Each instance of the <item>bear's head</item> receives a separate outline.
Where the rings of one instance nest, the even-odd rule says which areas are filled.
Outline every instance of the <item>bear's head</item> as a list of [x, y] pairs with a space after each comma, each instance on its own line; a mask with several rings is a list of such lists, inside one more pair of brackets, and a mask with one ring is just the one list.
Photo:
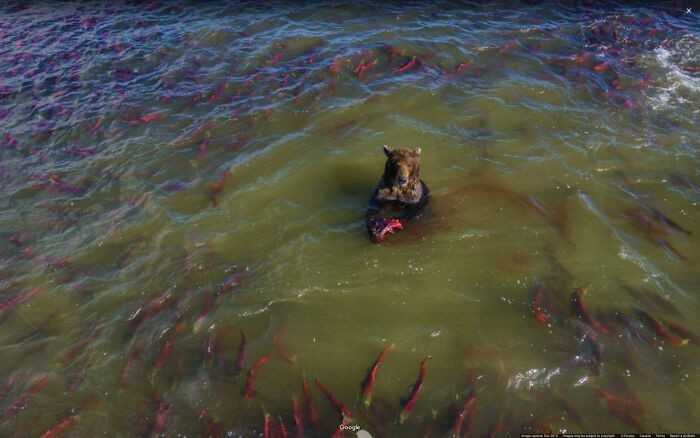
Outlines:
[[419, 201], [421, 196], [420, 168], [421, 148], [411, 149], [403, 148], [393, 149], [387, 145], [383, 145], [384, 152], [387, 157], [383, 179], [383, 188], [379, 191], [380, 199], [389, 200], [397, 200], [409, 203], [415, 203]]

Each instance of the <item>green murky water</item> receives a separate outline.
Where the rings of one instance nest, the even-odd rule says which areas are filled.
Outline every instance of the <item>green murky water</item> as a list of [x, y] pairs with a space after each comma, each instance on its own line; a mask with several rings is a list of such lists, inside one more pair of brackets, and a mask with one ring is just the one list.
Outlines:
[[[1, 436], [38, 436], [47, 431], [66, 436], [206, 436], [218, 427], [229, 436], [262, 436], [265, 412], [295, 435], [291, 398], [301, 400], [305, 377], [322, 420], [316, 433], [305, 417], [306, 436], [329, 436], [341, 420], [312, 381], [317, 377], [354, 413], [352, 421], [376, 437], [449, 436], [470, 389], [476, 391], [477, 409], [461, 430], [475, 436], [513, 436], [526, 431], [697, 431], [700, 425], [698, 322], [700, 177], [698, 173], [700, 29], [697, 13], [670, 4], [653, 9], [624, 9], [617, 6], [470, 4], [391, 6], [326, 4], [322, 6], [180, 5], [35, 4], [23, 8], [19, 2], [0, 7], [0, 89], [1, 145], [0, 262]], [[368, 242], [363, 211], [383, 168], [384, 143], [423, 148], [422, 174], [433, 195], [424, 216], [379, 246]], [[360, 386], [377, 354], [387, 344], [395, 344], [379, 371], [370, 410], [359, 402]], [[396, 422], [423, 360], [427, 356], [427, 375], [411, 417], [401, 425]], [[580, 286], [593, 321], [578, 322], [569, 299]], [[270, 360], [258, 370], [255, 397], [245, 399], [246, 374], [263, 355]], [[662, 323], [657, 330], [640, 309]], [[241, 331], [246, 337], [244, 356], [240, 356]], [[679, 335], [674, 322], [694, 333]]]

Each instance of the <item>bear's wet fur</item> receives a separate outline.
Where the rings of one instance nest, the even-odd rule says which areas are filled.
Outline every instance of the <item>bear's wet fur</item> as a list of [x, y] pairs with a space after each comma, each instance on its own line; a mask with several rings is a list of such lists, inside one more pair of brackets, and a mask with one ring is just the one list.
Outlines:
[[366, 215], [366, 224], [371, 240], [376, 240], [374, 224], [381, 219], [395, 219], [408, 220], [414, 218], [422, 211], [429, 199], [429, 190], [427, 186], [421, 179], [420, 159], [422, 151], [420, 147], [415, 149], [401, 148], [394, 149], [384, 144], [383, 150], [387, 158], [383, 174], [378, 183], [370, 200]]

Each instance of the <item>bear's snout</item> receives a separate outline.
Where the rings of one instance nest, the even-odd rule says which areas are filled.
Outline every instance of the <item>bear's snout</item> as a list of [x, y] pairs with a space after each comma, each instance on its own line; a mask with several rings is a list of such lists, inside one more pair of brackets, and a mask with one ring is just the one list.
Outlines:
[[411, 177], [411, 170], [409, 166], [404, 163], [400, 163], [396, 171], [394, 183], [401, 189], [406, 188], [410, 181]]

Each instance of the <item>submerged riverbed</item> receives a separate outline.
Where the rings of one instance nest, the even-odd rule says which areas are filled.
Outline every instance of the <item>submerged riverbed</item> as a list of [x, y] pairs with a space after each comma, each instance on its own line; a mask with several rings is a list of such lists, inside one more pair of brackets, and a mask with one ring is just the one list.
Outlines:
[[[700, 295], [700, 150], [700, 17], [679, 2], [649, 9], [551, 2], [384, 5], [369, 2], [267, 5], [152, 1], [147, 4], [5, 2], [0, 8], [0, 396], [0, 436], [28, 437], [50, 431], [57, 436], [263, 436], [265, 424], [296, 434], [294, 399], [307, 436], [330, 436], [342, 420], [314, 380], [321, 382], [353, 413], [346, 424], [360, 426], [375, 437], [448, 436], [458, 428], [466, 436], [517, 436], [522, 432], [696, 431], [700, 429]], [[381, 145], [422, 147], [422, 175], [433, 195], [423, 217], [379, 246], [368, 242], [363, 211], [385, 164]], [[370, 408], [360, 401], [361, 384], [380, 351], [392, 343], [377, 374]], [[425, 357], [426, 374], [412, 410], [401, 425], [398, 420]], [[319, 420], [315, 425], [301, 387], [305, 379]]]

